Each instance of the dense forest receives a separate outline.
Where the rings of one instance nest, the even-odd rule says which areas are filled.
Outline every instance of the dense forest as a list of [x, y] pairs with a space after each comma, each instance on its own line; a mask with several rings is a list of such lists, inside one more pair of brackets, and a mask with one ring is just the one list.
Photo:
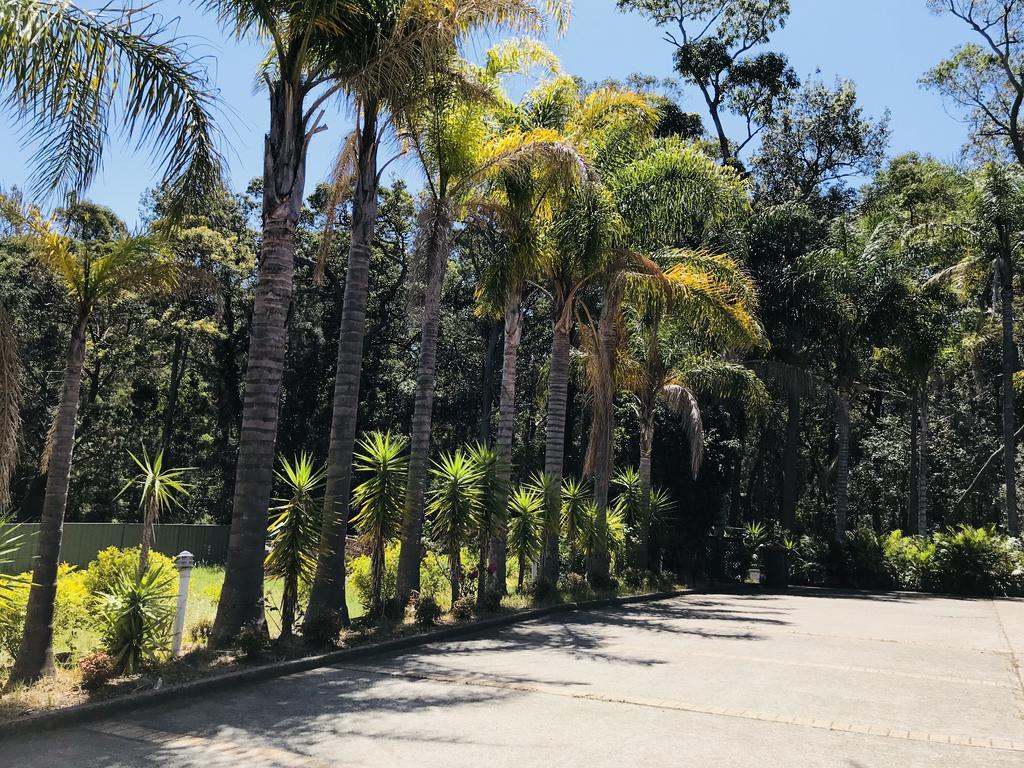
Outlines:
[[[1019, 126], [1024, 3], [931, 1], [935, 11], [962, 17], [965, 44], [921, 80], [971, 123], [971, 142], [956, 165], [915, 153], [890, 155], [888, 115], [865, 113], [853, 82], [799, 76], [771, 40], [790, 12], [786, 0], [727, 2], [619, 0], [619, 8], [661, 26], [678, 77], [581, 82], [538, 42], [524, 37], [501, 41], [478, 62], [459, 58], [459, 39], [477, 28], [529, 32], [547, 11], [564, 23], [564, 3], [466, 3], [466, 17], [443, 32], [405, 8], [431, 3], [367, 3], [364, 35], [340, 53], [298, 9], [281, 9], [279, 34], [314, 29], [306, 55], [279, 39], [269, 71], [271, 117], [266, 171], [241, 190], [193, 183], [202, 198], [183, 207], [182, 188], [200, 149], [183, 147], [166, 182], [145, 195], [142, 231], [135, 232], [82, 188], [92, 169], [54, 184], [67, 197], [40, 211], [33, 193], [8, 185], [0, 213], [0, 311], [8, 377], [2, 404], [18, 425], [8, 504], [16, 521], [47, 520], [55, 461], [69, 462], [66, 521], [137, 521], [146, 511], [122, 488], [138, 470], [130, 454], [160, 455], [167, 466], [188, 467], [191, 492], [162, 511], [161, 521], [234, 524], [219, 631], [229, 635], [250, 617], [251, 576], [240, 564], [253, 530], [263, 533], [279, 460], [306, 452], [326, 468], [326, 509], [350, 491], [355, 438], [376, 431], [411, 438], [400, 541], [417, 549], [436, 462], [475, 442], [509, 449], [511, 484], [584, 481], [596, 516], [640, 486], [641, 567], [687, 572], [701, 568], [709, 539], [757, 522], [788, 536], [843, 542], [850, 531], [927, 533], [963, 523], [1017, 533], [1020, 310], [1018, 249], [1024, 229], [1024, 135]], [[316, 139], [316, 87], [348, 93], [360, 118], [327, 183], [303, 190], [305, 144]], [[422, 172], [419, 188], [400, 180], [377, 184], [392, 151]], [[322, 545], [311, 605], [327, 605], [333, 554]], [[541, 549], [539, 578], [558, 575], [557, 535]], [[241, 35], [268, 24], [211, 4]], [[68, 373], [77, 356], [81, 379], [67, 431]], [[17, 87], [9, 91], [27, 113], [43, 109]], [[511, 76], [531, 83], [519, 98], [504, 89]], [[327, 520], [323, 541], [346, 533]], [[18, 68], [0, 59], [4, 83]]]

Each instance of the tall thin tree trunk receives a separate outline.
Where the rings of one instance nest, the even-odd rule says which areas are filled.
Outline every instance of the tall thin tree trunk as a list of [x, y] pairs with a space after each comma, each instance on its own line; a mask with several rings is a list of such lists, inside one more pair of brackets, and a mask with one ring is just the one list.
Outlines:
[[[502, 371], [496, 451], [498, 455], [498, 487], [504, 489], [505, 497], [501, 504], [501, 509], [507, 509], [508, 494], [510, 490], [517, 376], [517, 358], [522, 332], [522, 314], [521, 297], [518, 291], [506, 306], [504, 322], [504, 337]], [[507, 523], [504, 516], [499, 523], [496, 535], [491, 538], [490, 559], [495, 567], [494, 582], [503, 595], [506, 591], [507, 569]]]
[[547, 523], [558, 516], [561, 504], [561, 488], [563, 475], [566, 417], [568, 398], [568, 387], [570, 352], [569, 334], [562, 316], [566, 307], [556, 302], [554, 313], [551, 356], [549, 370], [545, 452], [545, 473], [551, 478], [551, 489], [545, 502], [545, 531], [540, 563], [540, 578], [553, 586], [558, 579], [558, 530]]
[[155, 523], [158, 509], [157, 508], [158, 501], [152, 495], [147, 502], [142, 523], [142, 533], [140, 546], [139, 563], [137, 573], [139, 581], [145, 573], [148, 567], [148, 560], [152, 545], [154, 531], [153, 527]]
[[928, 488], [929, 468], [929, 449], [930, 435], [928, 389], [927, 379], [921, 387], [919, 411], [919, 439], [917, 485], [918, 489], [917, 498], [917, 532], [921, 535], [927, 535], [929, 528], [928, 512], [929, 498]]
[[435, 202], [428, 224], [430, 228], [425, 243], [428, 271], [428, 279], [421, 323], [421, 336], [410, 441], [409, 461], [397, 578], [396, 597], [399, 606], [404, 606], [413, 591], [419, 591], [426, 484], [432, 428], [432, 411], [436, 382], [436, 363], [441, 297], [450, 248], [453, 216], [449, 201], [443, 199]]
[[304, 627], [313, 627], [331, 613], [339, 614], [343, 625], [348, 623], [345, 576], [345, 561], [352, 475], [352, 464], [357, 428], [358, 408], [369, 286], [369, 270], [377, 208], [378, 175], [377, 166], [378, 138], [378, 106], [372, 101], [362, 105], [362, 123], [357, 141], [356, 180], [352, 204], [353, 212], [339, 335], [321, 534], [315, 575], [304, 622]]
[[371, 589], [371, 613], [375, 618], [380, 616], [384, 613], [383, 584], [385, 573], [385, 544], [382, 531], [378, 531], [374, 537], [373, 548], [371, 555], [372, 582]]
[[913, 398], [911, 402], [910, 431], [910, 457], [908, 475], [908, 495], [904, 529], [916, 533], [921, 533], [917, 527], [919, 482], [919, 469], [920, 427], [919, 398]]
[[460, 548], [457, 544], [449, 545], [448, 553], [450, 581], [451, 587], [451, 605], [454, 606], [460, 596], [461, 586], [461, 557]]
[[272, 488], [275, 450], [293, 278], [296, 228], [302, 203], [308, 137], [304, 132], [301, 91], [296, 91], [290, 82], [275, 80], [271, 88], [271, 128], [265, 139], [264, 163], [263, 228], [258, 280], [255, 293], [245, 379], [243, 414], [235, 479], [230, 539], [223, 587], [210, 639], [213, 649], [226, 646], [246, 623], [263, 621], [264, 552], [268, 511]]
[[487, 530], [485, 526], [481, 526], [478, 539], [477, 579], [476, 604], [478, 609], [483, 608], [486, 588], [487, 574], [486, 561], [489, 542], [489, 538]]
[[484, 362], [481, 398], [480, 431], [480, 443], [485, 444], [490, 443], [490, 426], [493, 401], [493, 382], [498, 343], [501, 335], [501, 323], [495, 319], [488, 323], [488, 336]]
[[846, 536], [848, 505], [849, 465], [850, 437], [849, 390], [841, 384], [837, 392], [836, 408], [837, 438], [836, 480], [835, 517], [835, 541], [844, 541]]
[[1009, 256], [1009, 245], [1004, 247], [1004, 256], [1000, 259], [1002, 312], [1002, 423], [1004, 450], [1003, 455], [1005, 494], [1005, 509], [1007, 529], [1010, 535], [1015, 536], [1019, 535], [1019, 529], [1016, 496], [1016, 444], [1015, 399], [1013, 385], [1013, 376], [1017, 369], [1017, 352], [1013, 331], [1014, 318], [1013, 303], [1014, 294]]
[[601, 586], [606, 583], [610, 574], [610, 566], [607, 542], [607, 512], [609, 489], [614, 460], [614, 443], [615, 421], [614, 406], [615, 384], [615, 360], [617, 344], [616, 323], [619, 316], [619, 306], [621, 299], [621, 284], [613, 277], [606, 287], [601, 315], [599, 320], [595, 350], [599, 355], [599, 381], [594, 382], [590, 442], [588, 449], [588, 464], [593, 479], [596, 514], [595, 525], [598, 531], [597, 544], [587, 563], [588, 577], [592, 584]]
[[641, 505], [637, 549], [634, 555], [634, 565], [641, 570], [646, 570], [648, 566], [648, 548], [652, 466], [651, 462], [654, 436], [655, 432], [653, 403], [645, 406], [640, 427], [640, 448], [639, 471]]
[[62, 533], [68, 493], [85, 353], [86, 314], [82, 311], [73, 328], [66, 359], [66, 366], [60, 401], [55, 416], [53, 439], [47, 464], [47, 480], [39, 531], [37, 537], [38, 547], [34, 565], [22, 640], [7, 685], [31, 682], [54, 671], [53, 650], [53, 623]]
[[781, 514], [782, 526], [790, 531], [795, 526], [798, 482], [798, 460], [801, 424], [801, 394], [797, 388], [790, 386], [787, 396], [787, 419], [783, 459]]

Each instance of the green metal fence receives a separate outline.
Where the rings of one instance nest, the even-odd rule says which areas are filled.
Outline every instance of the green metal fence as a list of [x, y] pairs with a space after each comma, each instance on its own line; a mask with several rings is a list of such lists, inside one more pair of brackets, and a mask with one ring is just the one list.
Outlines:
[[[141, 543], [142, 525], [138, 523], [67, 523], [64, 525], [60, 560], [81, 567], [94, 560], [98, 552], [110, 546], [122, 548], [137, 546]], [[219, 525], [159, 524], [154, 527], [154, 549], [171, 557], [186, 549], [194, 555], [197, 563], [208, 564], [222, 564], [226, 561], [230, 526]], [[30, 570], [36, 550], [36, 541], [39, 524], [25, 524], [17, 526], [23, 537], [11, 563], [0, 566], [0, 572], [18, 573]]]

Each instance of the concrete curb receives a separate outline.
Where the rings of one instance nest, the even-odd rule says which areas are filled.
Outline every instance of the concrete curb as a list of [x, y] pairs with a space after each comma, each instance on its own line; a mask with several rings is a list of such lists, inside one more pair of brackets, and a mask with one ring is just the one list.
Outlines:
[[411, 636], [295, 659], [288, 660], [213, 676], [160, 689], [40, 713], [0, 723], [0, 739], [21, 733], [71, 726], [138, 709], [315, 669], [468, 636], [489, 630], [506, 627], [557, 614], [657, 601], [696, 593], [700, 590], [686, 589], [631, 596], [599, 599], [577, 603], [564, 603], [530, 609]]

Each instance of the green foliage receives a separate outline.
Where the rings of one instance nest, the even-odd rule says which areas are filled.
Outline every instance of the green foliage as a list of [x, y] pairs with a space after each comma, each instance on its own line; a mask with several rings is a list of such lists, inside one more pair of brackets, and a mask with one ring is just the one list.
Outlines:
[[[139, 565], [140, 551], [138, 547], [121, 549], [113, 546], [100, 551], [95, 560], [88, 564], [84, 572], [84, 585], [89, 594], [96, 595], [113, 592], [124, 577], [137, 574]], [[150, 552], [148, 569], [170, 573], [174, 573], [174, 563], [172, 558], [157, 552]], [[172, 582], [167, 589], [168, 595], [176, 595], [177, 585]]]
[[265, 625], [259, 622], [253, 621], [244, 625], [238, 634], [235, 643], [244, 658], [251, 661], [261, 658], [269, 648], [269, 637]]
[[544, 499], [539, 492], [528, 486], [520, 486], [515, 489], [509, 499], [508, 516], [508, 535], [507, 544], [509, 554], [519, 562], [519, 585], [522, 589], [526, 565], [536, 559], [539, 555], [542, 543]]
[[964, 524], [934, 536], [934, 552], [931, 563], [926, 569], [923, 584], [928, 590], [946, 593], [984, 596], [1001, 595], [1020, 587], [1020, 576], [1024, 566], [1020, 543], [989, 528], [973, 528]]
[[211, 635], [213, 624], [213, 620], [207, 617], [203, 617], [192, 624], [189, 631], [191, 640], [194, 645], [206, 645]]
[[557, 586], [558, 591], [569, 596], [572, 600], [577, 601], [585, 599], [593, 595], [591, 588], [585, 577], [580, 574], [570, 572], [560, 575]]
[[435, 597], [430, 594], [420, 594], [413, 599], [413, 610], [414, 620], [417, 625], [424, 626], [431, 626], [435, 625], [442, 614], [442, 611]]
[[448, 556], [453, 605], [458, 600], [461, 593], [461, 577], [462, 573], [461, 552], [462, 548], [474, 531], [478, 530], [482, 513], [483, 495], [480, 486], [482, 470], [474, 464], [469, 455], [460, 450], [453, 453], [442, 455], [431, 470], [432, 482], [428, 496], [427, 511], [429, 518], [429, 535]]
[[930, 578], [928, 574], [932, 567], [936, 547], [934, 539], [916, 536], [904, 536], [901, 531], [896, 530], [889, 533], [882, 541], [884, 558], [889, 577], [896, 588], [915, 591], [922, 590]]
[[134, 674], [141, 670], [145, 664], [159, 660], [168, 649], [174, 615], [174, 604], [169, 595], [175, 581], [173, 572], [160, 567], [151, 567], [141, 575], [120, 573], [109, 592], [99, 593], [95, 608], [95, 618], [101, 633], [103, 648], [115, 661], [119, 673]]
[[[365, 610], [369, 612], [374, 603], [374, 593], [372, 557], [368, 555], [361, 555], [351, 560], [347, 567], [348, 580], [349, 586], [355, 590]], [[381, 582], [380, 599], [386, 604], [395, 598], [399, 549], [393, 546], [385, 549], [384, 564]]]
[[450, 611], [452, 618], [458, 621], [467, 621], [473, 618], [475, 607], [475, 601], [471, 595], [464, 595], [453, 603]]
[[321, 502], [318, 493], [326, 477], [326, 467], [317, 468], [309, 454], [303, 452], [291, 461], [282, 458], [278, 478], [284, 485], [288, 495], [277, 499], [278, 505], [272, 508], [268, 526], [268, 543], [270, 548], [265, 559], [265, 569], [269, 576], [281, 578], [284, 582], [282, 598], [282, 635], [291, 635], [301, 587], [312, 582], [320, 537]]
[[[93, 624], [92, 611], [94, 596], [87, 586], [87, 573], [63, 562], [58, 568], [57, 591], [53, 621], [55, 635], [74, 657], [78, 654], [81, 635], [85, 634]], [[5, 653], [12, 661], [20, 644], [25, 621], [32, 573], [25, 573], [11, 578], [7, 601], [0, 605], [0, 654]]]

